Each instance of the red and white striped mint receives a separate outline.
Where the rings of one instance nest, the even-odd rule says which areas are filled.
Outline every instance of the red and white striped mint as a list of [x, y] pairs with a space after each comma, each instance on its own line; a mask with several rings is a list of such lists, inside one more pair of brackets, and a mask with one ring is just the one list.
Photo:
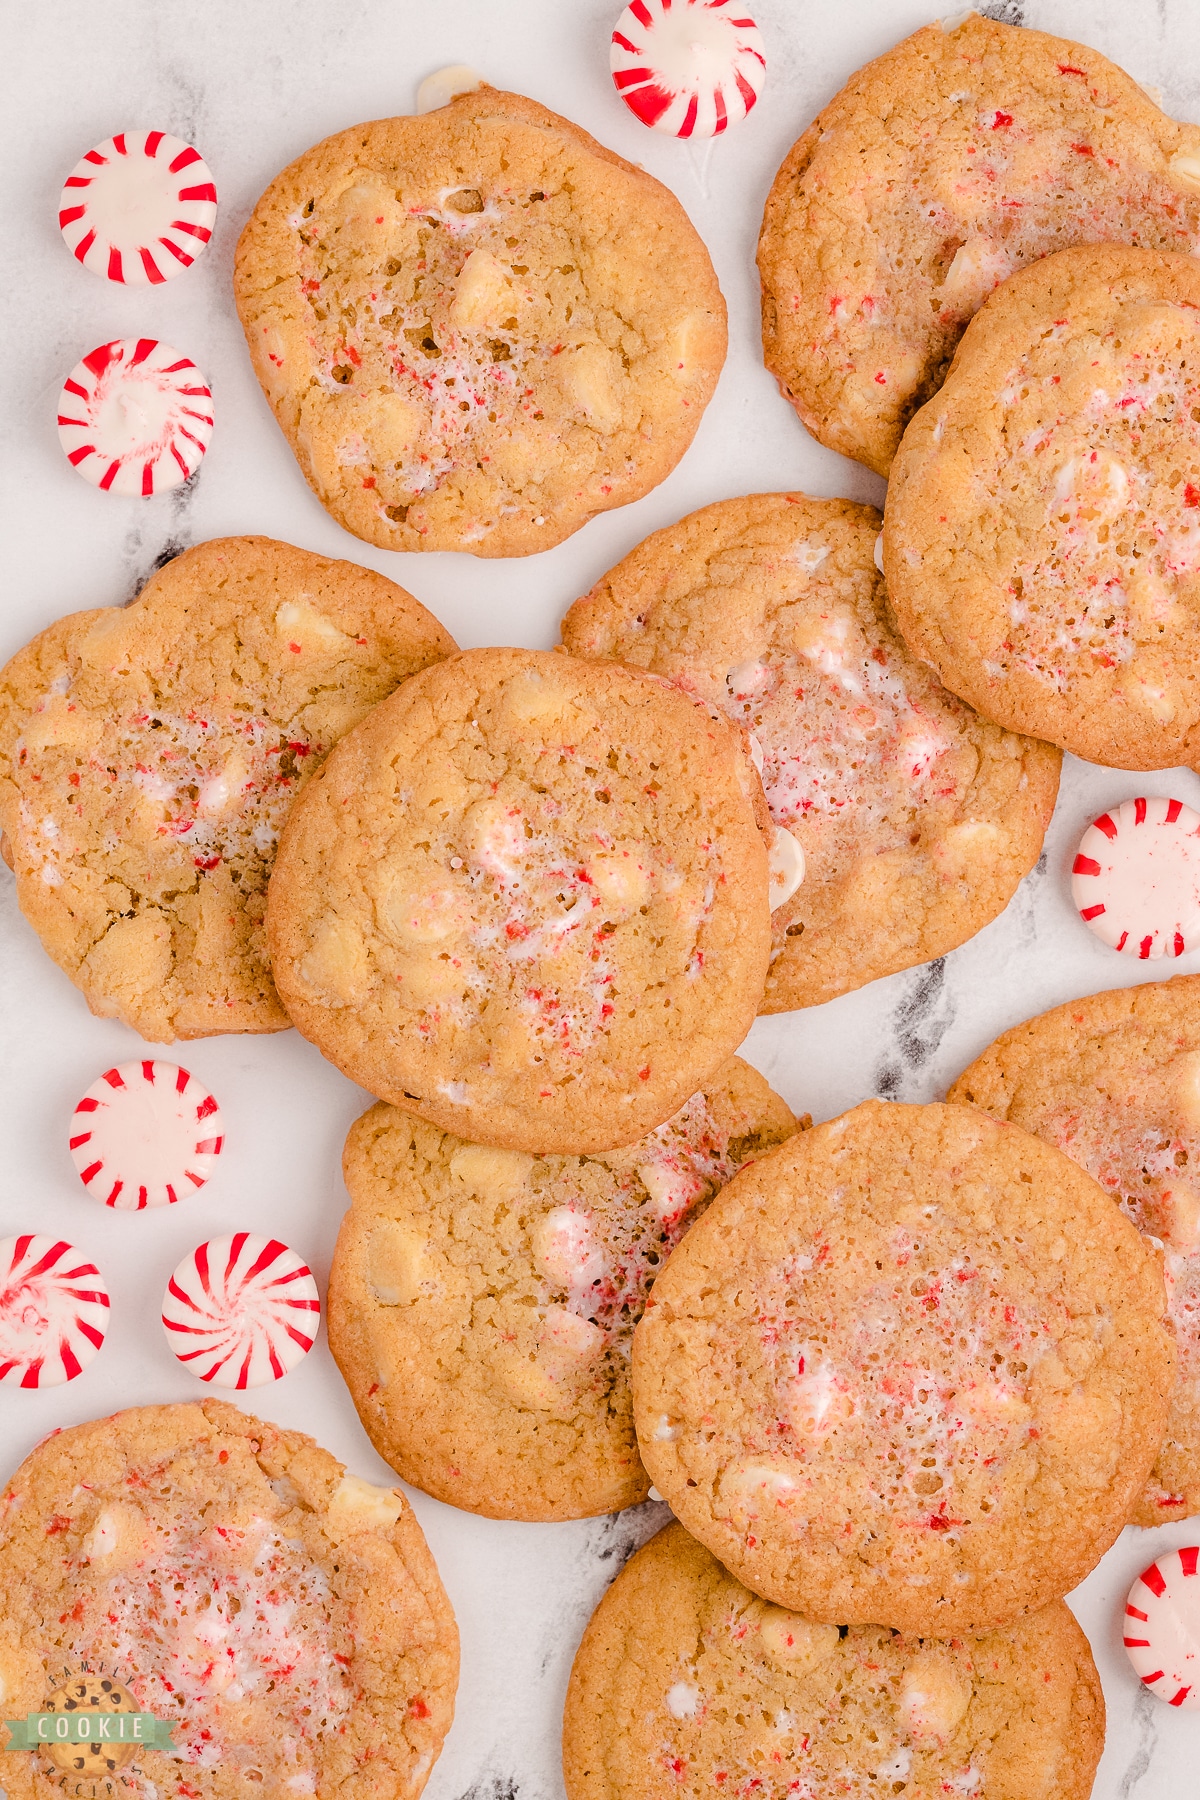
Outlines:
[[217, 194], [212, 175], [198, 149], [162, 131], [119, 133], [87, 152], [68, 175], [60, 197], [59, 226], [69, 250], [80, 263], [102, 277], [127, 284], [160, 284], [189, 268], [211, 239], [217, 211]]
[[164, 1297], [162, 1322], [173, 1352], [201, 1380], [234, 1390], [257, 1386], [282, 1377], [311, 1350], [321, 1318], [317, 1286], [307, 1265], [282, 1242], [243, 1231], [204, 1242], [175, 1269]]
[[178, 487], [195, 473], [212, 437], [212, 392], [192, 359], [163, 342], [146, 338], [115, 340], [95, 348], [73, 368], [60, 393], [57, 423], [61, 445], [71, 464], [93, 485], [118, 494], [147, 496]]
[[1181, 955], [1200, 946], [1200, 815], [1177, 800], [1162, 796], [1132, 799], [1097, 818], [1082, 836], [1072, 869], [1071, 893], [1082, 920], [1111, 948], [1142, 959]]
[[78, 1175], [93, 1197], [116, 1209], [140, 1210], [174, 1203], [205, 1184], [225, 1143], [218, 1101], [188, 1071], [170, 1062], [145, 1060], [129, 1062], [107, 1070], [89, 1088], [74, 1110], [69, 1147]]
[[632, 0], [618, 20], [611, 39], [610, 66], [617, 92], [643, 124], [684, 139], [715, 136], [743, 119], [755, 105], [765, 80], [766, 64], [762, 36], [741, 0]]
[[93, 1262], [66, 1241], [42, 1234], [22, 1234], [0, 1241], [0, 1382], [31, 1389], [59, 1385], [75, 1378], [95, 1358], [106, 1336], [110, 1305], [104, 1282]]
[[1154, 1694], [1175, 1708], [1200, 1711], [1200, 1579], [1196, 1578], [1200, 1545], [1166, 1552], [1137, 1578], [1130, 1591], [1125, 1609], [1123, 1642], [1138, 1677]]

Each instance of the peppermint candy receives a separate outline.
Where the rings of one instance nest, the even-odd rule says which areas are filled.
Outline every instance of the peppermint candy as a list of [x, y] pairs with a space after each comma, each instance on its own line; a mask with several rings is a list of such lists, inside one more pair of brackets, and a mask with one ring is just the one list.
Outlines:
[[715, 136], [743, 119], [754, 106], [762, 89], [767, 65], [760, 31], [739, 0], [635, 0], [631, 0], [619, 19], [611, 39], [610, 66], [617, 92], [644, 125], [683, 138]]
[[1196, 1579], [1200, 1545], [1166, 1552], [1137, 1578], [1130, 1591], [1125, 1609], [1123, 1643], [1138, 1677], [1158, 1698], [1178, 1709], [1200, 1711], [1200, 1580]]
[[69, 461], [84, 478], [99, 488], [119, 494], [147, 496], [178, 487], [195, 473], [212, 437], [212, 393], [197, 366], [181, 352], [155, 339], [113, 340], [94, 349], [74, 367], [61, 389], [57, 419], [60, 441]]
[[137, 1210], [173, 1204], [208, 1181], [224, 1142], [221, 1114], [215, 1098], [188, 1071], [172, 1063], [148, 1060], [126, 1063], [105, 1071], [84, 1095], [74, 1110], [69, 1147], [78, 1174], [92, 1196], [111, 1208]]
[[23, 1234], [0, 1240], [0, 1382], [27, 1388], [56, 1386], [75, 1378], [95, 1357], [105, 1339], [110, 1309], [106, 1286], [95, 1264], [68, 1242], [44, 1234]]
[[164, 1296], [162, 1323], [173, 1352], [200, 1380], [239, 1390], [277, 1380], [299, 1363], [312, 1347], [321, 1317], [318, 1291], [309, 1267], [282, 1242], [243, 1231], [204, 1242], [175, 1269]]
[[1180, 956], [1200, 945], [1200, 815], [1174, 798], [1146, 797], [1127, 801], [1096, 819], [1082, 837], [1072, 868], [1071, 893], [1081, 918], [1109, 947], [1141, 959]]
[[217, 211], [217, 194], [213, 178], [198, 149], [162, 131], [119, 133], [87, 152], [67, 177], [60, 199], [59, 226], [69, 250], [80, 263], [102, 277], [126, 284], [161, 284], [188, 269], [211, 239]]

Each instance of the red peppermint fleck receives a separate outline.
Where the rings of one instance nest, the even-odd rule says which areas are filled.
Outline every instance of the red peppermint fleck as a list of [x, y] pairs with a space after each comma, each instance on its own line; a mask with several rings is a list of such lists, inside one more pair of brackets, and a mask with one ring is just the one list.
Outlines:
[[1094, 150], [1090, 145], [1080, 144], [1072, 144], [1071, 148], [1076, 153], [1082, 156], [1089, 157], [1094, 157]]
[[997, 110], [995, 113], [991, 129], [994, 131], [1006, 128], [1012, 125], [1013, 121], [1013, 115]]
[[71, 1517], [55, 1514], [51, 1518], [46, 1527], [45, 1535], [51, 1536], [60, 1534], [68, 1529], [72, 1522]]
[[1200, 488], [1190, 482], [1185, 485], [1184, 494], [1184, 500], [1186, 505], [1191, 508], [1200, 507]]

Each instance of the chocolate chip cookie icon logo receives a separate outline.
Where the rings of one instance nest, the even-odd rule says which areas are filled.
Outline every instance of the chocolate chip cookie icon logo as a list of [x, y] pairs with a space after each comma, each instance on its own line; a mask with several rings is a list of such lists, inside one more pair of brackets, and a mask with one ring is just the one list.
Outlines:
[[50, 1694], [41, 1712], [27, 1714], [23, 1720], [5, 1720], [8, 1736], [6, 1751], [34, 1751], [54, 1784], [78, 1800], [116, 1800], [119, 1794], [139, 1791], [137, 1757], [141, 1749], [175, 1750], [172, 1733], [176, 1720], [163, 1720], [139, 1710], [127, 1681], [101, 1665], [85, 1663], [63, 1671], [63, 1683]]

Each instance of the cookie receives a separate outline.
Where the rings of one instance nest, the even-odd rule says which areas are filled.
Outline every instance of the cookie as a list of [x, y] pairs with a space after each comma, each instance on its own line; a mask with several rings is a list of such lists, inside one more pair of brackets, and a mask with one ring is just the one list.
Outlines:
[[663, 1262], [715, 1193], [744, 1163], [777, 1145], [797, 1127], [791, 1112], [756, 1071], [735, 1057], [664, 1125], [626, 1150], [590, 1157], [536, 1157], [469, 1144], [381, 1103], [360, 1118], [350, 1132], [342, 1162], [352, 1204], [341, 1226], [330, 1277], [327, 1316], [330, 1344], [366, 1430], [380, 1455], [407, 1480], [445, 1502], [490, 1516], [540, 1520], [582, 1517], [621, 1509], [645, 1500], [649, 1484], [637, 1453], [628, 1380], [630, 1338]]
[[279, 830], [293, 799], [340, 736], [406, 677], [455, 649], [452, 638], [409, 593], [370, 570], [259, 537], [217, 539], [179, 555], [154, 576], [131, 605], [72, 614], [39, 635], [0, 672], [0, 826], [22, 909], [50, 954], [82, 991], [94, 1014], [118, 1018], [155, 1044], [218, 1033], [274, 1031], [290, 1024], [272, 985], [263, 932], [267, 882]]
[[770, 943], [766, 848], [753, 803], [757, 779], [734, 729], [665, 682], [613, 665], [586, 664], [559, 653], [495, 648], [465, 652], [409, 681], [341, 744], [289, 816], [270, 886], [268, 930], [275, 980], [295, 1025], [367, 1091], [468, 1140], [533, 1153], [585, 1154], [630, 1144], [663, 1122], [722, 1065], [748, 1031], [762, 994]]
[[692, 440], [725, 358], [726, 310], [707, 251], [672, 192], [533, 100], [483, 86], [430, 113], [359, 125], [319, 143], [282, 172], [259, 201], [238, 243], [234, 289], [254, 368], [282, 429], [318, 499], [342, 525], [370, 543], [393, 550], [463, 550], [479, 556], [525, 555], [556, 545], [597, 513], [639, 498], [669, 474]]
[[1165, 1437], [1146, 1486], [1134, 1503], [1133, 1521], [1147, 1527], [1200, 1513], [1200, 976], [1180, 976], [1173, 980], [1094, 995], [1060, 1006], [1003, 1034], [954, 1083], [946, 1098], [1016, 1123], [1066, 1153], [1108, 1191], [1140, 1231], [1163, 1245], [1169, 1316], [1176, 1338], [1176, 1373]]
[[567, 1800], [664, 1800], [725, 1792], [781, 1800], [786, 1796], [956, 1795], [988, 1800], [1087, 1800], [1104, 1742], [1104, 1702], [1086, 1637], [1063, 1602], [1056, 1602], [1007, 1630], [972, 1639], [903, 1638], [881, 1627], [817, 1623], [756, 1598], [675, 1523], [638, 1550], [605, 1595], [586, 1630], [572, 1669], [564, 1717], [563, 1758]]
[[775, 825], [792, 834], [803, 849], [803, 882], [773, 913], [772, 961], [762, 1011], [773, 1012], [812, 1005], [954, 949], [999, 913], [1038, 858], [1056, 796], [1060, 758], [1049, 748], [980, 720], [917, 662], [894, 631], [873, 553], [881, 519], [872, 507], [793, 494], [765, 494], [716, 503], [649, 537], [571, 608], [561, 626], [564, 645], [577, 656], [613, 658], [667, 677], [720, 708], [748, 730]]
[[[250, 1796], [329, 1794], [410, 1800], [422, 1791], [451, 1720], [459, 1666], [454, 1616], [416, 1519], [400, 1491], [363, 1482], [308, 1438], [209, 1400], [132, 1409], [53, 1434], [34, 1450], [9, 1481], [0, 1502], [0, 1667], [7, 1719], [64, 1707], [48, 1703], [67, 1681], [90, 1688], [105, 1678], [142, 1713], [173, 1724], [173, 1735], [136, 1746], [131, 1789], [176, 1800], [249, 1800]], [[63, 1779], [40, 1750], [4, 1758], [4, 1782], [11, 1800], [53, 1800]], [[66, 1791], [115, 1795], [120, 1787]]]
[[759, 247], [765, 361], [806, 426], [823, 443], [887, 474], [906, 422], [942, 382], [964, 327], [986, 296], [1011, 273], [1051, 252], [1082, 242], [1112, 241], [1189, 253], [1200, 247], [1200, 127], [1170, 120], [1130, 77], [1091, 48], [971, 14], [924, 27], [855, 74], [795, 144], [778, 172], [766, 205]]
[[1200, 395], [1200, 267], [1194, 258], [1109, 245], [1064, 250], [1016, 274], [985, 303], [965, 334], [944, 387], [910, 424], [893, 468], [885, 512], [883, 556], [890, 598], [903, 636], [949, 688], [997, 723], [1028, 731], [1094, 762], [1135, 770], [1194, 762], [1200, 750]]
[[634, 1338], [632, 1384], [638, 1442], [648, 1473], [684, 1526], [757, 1594], [823, 1623], [875, 1623], [942, 1636], [1003, 1628], [1075, 1587], [1116, 1538], [1151, 1467], [1163, 1433], [1174, 1362], [1161, 1273], [1152, 1250], [1083, 1170], [1042, 1140], [963, 1108], [871, 1102], [793, 1139], [734, 1178], [672, 1257]]

